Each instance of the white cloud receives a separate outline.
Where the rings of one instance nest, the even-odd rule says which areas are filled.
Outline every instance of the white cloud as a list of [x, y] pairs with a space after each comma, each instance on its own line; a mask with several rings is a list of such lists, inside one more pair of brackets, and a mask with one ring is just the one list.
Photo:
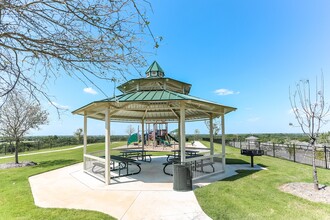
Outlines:
[[223, 96], [228, 95], [239, 94], [239, 92], [236, 92], [231, 90], [225, 89], [218, 89], [214, 91], [217, 95]]
[[55, 102], [51, 102], [51, 104], [59, 109], [64, 110], [69, 110], [70, 107], [68, 106], [59, 104]]
[[97, 90], [96, 92], [93, 88], [89, 87], [88, 88], [84, 88], [83, 90], [84, 92], [89, 94], [96, 95], [97, 94]]

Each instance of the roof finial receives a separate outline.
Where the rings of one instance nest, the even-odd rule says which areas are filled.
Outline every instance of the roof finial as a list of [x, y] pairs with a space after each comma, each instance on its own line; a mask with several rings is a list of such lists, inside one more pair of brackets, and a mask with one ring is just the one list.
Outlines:
[[154, 61], [147, 70], [146, 73], [146, 77], [149, 78], [163, 78], [165, 75], [163, 70], [160, 66], [156, 61]]

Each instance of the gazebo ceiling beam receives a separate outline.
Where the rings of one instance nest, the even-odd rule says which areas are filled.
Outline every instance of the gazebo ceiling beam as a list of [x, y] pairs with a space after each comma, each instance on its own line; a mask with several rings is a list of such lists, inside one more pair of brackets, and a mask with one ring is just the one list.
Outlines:
[[192, 108], [186, 108], [186, 110], [196, 111], [197, 112], [201, 112], [205, 115], [209, 117], [211, 113], [212, 114], [218, 114], [216, 115], [222, 114], [222, 112], [211, 110], [207, 110]]
[[203, 105], [199, 103], [190, 103], [192, 102], [186, 104], [186, 109], [193, 108], [191, 109], [201, 110], [205, 111], [206, 109], [208, 110], [212, 109], [213, 111], [214, 107], [209, 105], [204, 105], [203, 103]]
[[142, 118], [144, 120], [148, 111], [148, 109], [146, 109]]
[[101, 112], [97, 111], [85, 111], [86, 115], [89, 117], [97, 115]]
[[[114, 116], [113, 115], [112, 120], [128, 120], [141, 121], [142, 117], [137, 117], [123, 116], [117, 117], [119, 116]], [[167, 117], [147, 117], [144, 119], [145, 121], [154, 120], [165, 120], [163, 121], [170, 120], [177, 120], [177, 118], [171, 117], [165, 116]]]
[[[174, 108], [174, 106], [172, 105], [172, 103], [170, 103], [168, 105], [173, 114], [177, 117], [177, 119], [179, 119], [179, 114], [173, 110], [177, 108]], [[179, 107], [179, 106], [178, 107]], [[178, 109], [179, 109], [179, 108]]]
[[179, 119], [179, 115], [172, 109], [170, 109], [174, 115], [175, 115], [177, 119]]
[[[87, 116], [91, 117], [96, 116], [104, 117], [104, 109], [101, 109], [97, 111], [86, 111], [87, 115]], [[119, 109], [117, 109], [117, 108], [109, 112], [110, 117], [111, 116], [121, 110]]]
[[117, 104], [120, 106], [118, 106], [113, 104], [109, 102], [108, 101], [108, 106], [114, 109], [116, 109], [121, 110], [121, 109], [126, 107], [130, 105], [130, 103], [127, 103], [123, 104], [118, 102]]

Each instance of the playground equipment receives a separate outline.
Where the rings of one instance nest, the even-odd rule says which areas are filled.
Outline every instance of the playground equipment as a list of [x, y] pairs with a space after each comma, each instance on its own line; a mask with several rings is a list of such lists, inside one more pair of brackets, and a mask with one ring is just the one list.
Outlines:
[[179, 143], [179, 141], [174, 137], [170, 134], [169, 133], [167, 134], [169, 138], [170, 138], [177, 143]]
[[[170, 134], [169, 135], [168, 128], [168, 124], [163, 122], [155, 122], [153, 123], [147, 123], [147, 130], [145, 134], [144, 135], [144, 144], [148, 146], [152, 146], [155, 147], [160, 146], [167, 147], [171, 147], [179, 143], [177, 139]], [[141, 141], [141, 135], [139, 134], [139, 130], [138, 128], [138, 132], [133, 134], [129, 136], [127, 143], [127, 147], [131, 144], [138, 145]]]
[[[147, 125], [148, 141], [148, 145], [151, 146], [155, 147], [160, 146], [167, 147], [171, 147], [176, 144], [178, 144], [178, 143], [177, 139], [170, 135], [168, 131], [168, 123], [162, 122], [156, 122], [152, 123], [148, 123]], [[149, 129], [153, 126], [153, 130]]]
[[127, 147], [128, 146], [133, 143], [138, 143], [139, 141], [139, 137], [138, 133], [133, 133], [133, 134], [129, 136], [127, 143]]

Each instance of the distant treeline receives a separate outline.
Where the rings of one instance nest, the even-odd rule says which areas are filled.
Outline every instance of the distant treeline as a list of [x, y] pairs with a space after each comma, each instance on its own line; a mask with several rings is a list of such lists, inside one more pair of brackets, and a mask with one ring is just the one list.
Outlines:
[[[33, 150], [37, 150], [51, 148], [66, 146], [83, 144], [83, 138], [78, 138], [74, 136], [60, 136], [54, 135], [52, 136], [34, 136], [26, 137], [20, 142], [19, 147], [19, 152], [24, 152]], [[14, 148], [15, 142], [11, 141], [4, 138], [0, 138], [0, 154], [14, 153]], [[96, 135], [98, 136], [89, 135], [86, 141], [90, 144], [95, 143], [99, 143], [104, 142], [105, 138], [104, 135]], [[111, 141], [127, 141], [128, 135], [111, 135]]]
[[[71, 145], [76, 145], [83, 144], [82, 137], [78, 138], [74, 136], [61, 136], [54, 135], [50, 136], [33, 136], [25, 137], [21, 142], [19, 148], [19, 152], [24, 152], [34, 150], [38, 150], [42, 149], [59, 147]], [[259, 142], [264, 142], [285, 143], [291, 140], [308, 141], [308, 137], [302, 134], [285, 134], [277, 133], [275, 134], [226, 134], [226, 141], [245, 141], [246, 137], [253, 136], [257, 137]], [[0, 137], [0, 154], [14, 153], [14, 142], [10, 142], [10, 141]], [[202, 140], [209, 140], [209, 134], [187, 134], [186, 137], [187, 141]], [[88, 144], [97, 143], [102, 143], [105, 139], [104, 135], [88, 135]], [[129, 136], [127, 135], [111, 135], [111, 142], [122, 141], [127, 141]], [[221, 135], [214, 136], [215, 142], [221, 143]]]
[[301, 133], [272, 133], [266, 134], [268, 133], [263, 133], [261, 134], [237, 134], [239, 135], [231, 134], [226, 135], [226, 140], [235, 141], [245, 141], [246, 138], [252, 136], [257, 137], [259, 142], [266, 142], [283, 143], [283, 144], [288, 142], [292, 140], [296, 140], [302, 142], [308, 142], [309, 140], [308, 136], [305, 135]]
[[[284, 133], [280, 133], [268, 134], [264, 133], [262, 134], [226, 134], [225, 138], [227, 142], [228, 141], [244, 141], [248, 137], [253, 136], [258, 138], [258, 142], [270, 142], [282, 144], [289, 142], [292, 140], [296, 140], [302, 142], [307, 142], [310, 140], [309, 139], [306, 135], [302, 134], [297, 134], [291, 133], [293, 134]], [[204, 140], [209, 141], [209, 135], [199, 135], [200, 139]], [[215, 143], [216, 142], [222, 143], [221, 142], [221, 135], [216, 135], [218, 136], [214, 136]]]

